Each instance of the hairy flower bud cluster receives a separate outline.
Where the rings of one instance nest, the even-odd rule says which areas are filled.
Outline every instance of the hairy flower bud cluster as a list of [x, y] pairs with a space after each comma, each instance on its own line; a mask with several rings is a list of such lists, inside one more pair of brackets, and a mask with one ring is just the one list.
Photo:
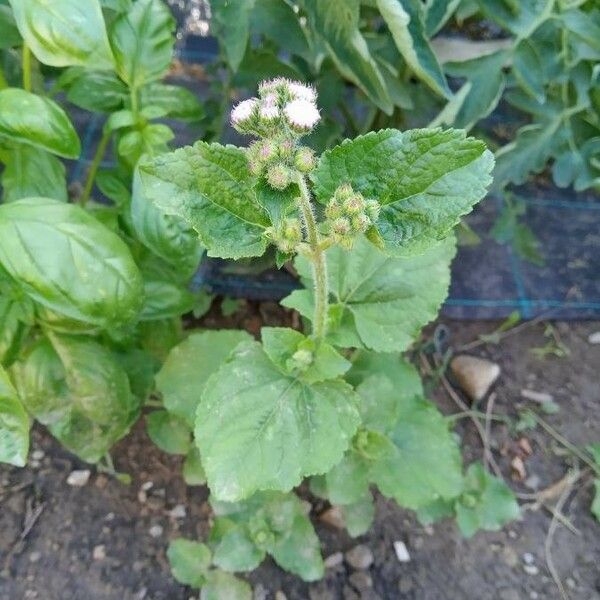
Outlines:
[[346, 248], [350, 249], [358, 235], [366, 232], [369, 227], [375, 224], [379, 216], [380, 206], [376, 200], [366, 199], [359, 192], [355, 192], [350, 184], [343, 184], [337, 188], [325, 209], [325, 214], [330, 233], [334, 241]]
[[270, 137], [274, 135], [281, 135], [284, 131], [293, 137], [299, 137], [310, 132], [320, 120], [320, 116], [316, 103], [317, 95], [313, 88], [304, 84], [283, 78], [278, 78], [260, 83], [259, 97], [245, 100], [235, 106], [231, 114], [231, 124], [237, 131], [262, 137]]
[[295, 252], [303, 237], [301, 224], [298, 218], [292, 217], [284, 218], [276, 227], [271, 227], [266, 230], [266, 234], [271, 241], [275, 244], [280, 251], [286, 254], [291, 254]]

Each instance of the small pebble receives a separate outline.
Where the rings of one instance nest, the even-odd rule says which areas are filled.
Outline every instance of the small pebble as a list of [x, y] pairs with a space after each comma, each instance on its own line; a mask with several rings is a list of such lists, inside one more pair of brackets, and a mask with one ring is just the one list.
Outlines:
[[287, 600], [287, 596], [281, 590], [277, 590], [275, 594], [275, 600]]
[[168, 514], [171, 518], [177, 519], [181, 519], [186, 517], [186, 509], [185, 505], [181, 504], [179, 504], [169, 511]]
[[551, 394], [544, 392], [539, 392], [534, 390], [526, 389], [521, 389], [521, 396], [525, 399], [541, 404], [549, 402], [553, 402], [554, 398]]
[[347, 552], [346, 551], [345, 557], [348, 564], [353, 568], [359, 570], [366, 570], [373, 564], [374, 558], [371, 549], [365, 545], [361, 544], [356, 546]]
[[530, 599], [533, 600], [538, 600], [539, 596], [539, 594], [537, 592], [533, 591], [531, 592], [530, 593]]
[[523, 554], [523, 561], [527, 564], [532, 564], [535, 562], [535, 558], [534, 555], [528, 552], [527, 552]]
[[363, 571], [356, 571], [349, 576], [349, 582], [357, 591], [362, 592], [369, 588], [373, 588], [373, 583], [372, 579], [369, 574]]
[[396, 556], [399, 562], [410, 562], [411, 558], [405, 543], [402, 541], [394, 541], [393, 545]]
[[575, 581], [572, 577], [567, 577], [565, 581], [565, 582], [570, 589], [576, 589], [577, 585]]
[[335, 567], [339, 565], [343, 562], [343, 554], [340, 552], [336, 552], [325, 558], [324, 563], [325, 568], [331, 568]]
[[41, 557], [41, 553], [37, 551], [33, 551], [29, 556], [29, 560], [30, 562], [35, 563], [39, 561]]
[[150, 526], [149, 532], [150, 536], [154, 538], [159, 538], [163, 533], [163, 527], [160, 525], [155, 525], [151, 527]]
[[104, 560], [106, 557], [106, 549], [104, 545], [99, 545], [94, 547], [93, 552], [93, 559], [97, 561]]
[[489, 360], [473, 356], [465, 355], [459, 355], [452, 359], [450, 366], [455, 379], [463, 391], [474, 401], [479, 401], [486, 395], [499, 376], [501, 371], [499, 365]]
[[597, 345], [600, 344], [600, 331], [598, 331], [591, 333], [588, 337], [588, 342], [593, 345]]
[[67, 479], [67, 484], [74, 487], [81, 487], [85, 486], [88, 482], [91, 474], [91, 470], [73, 470], [69, 475]]
[[339, 506], [332, 506], [332, 507], [323, 512], [319, 517], [320, 520], [328, 525], [329, 525], [338, 529], [345, 529], [345, 522]]
[[42, 450], [39, 449], [35, 450], [31, 453], [31, 457], [33, 460], [40, 461], [44, 458], [45, 454], [46, 453]]
[[154, 485], [152, 481], [148, 481], [146, 482], [145, 482], [140, 486], [142, 490], [146, 492], [150, 490], [153, 486]]
[[525, 566], [524, 564], [524, 570], [527, 574], [532, 575], [537, 575], [539, 572], [538, 566], [526, 564]]

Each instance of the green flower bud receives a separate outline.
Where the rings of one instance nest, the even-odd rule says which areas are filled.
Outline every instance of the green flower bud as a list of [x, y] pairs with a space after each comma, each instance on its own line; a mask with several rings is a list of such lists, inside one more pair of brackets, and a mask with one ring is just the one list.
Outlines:
[[360, 193], [356, 193], [348, 197], [344, 202], [344, 207], [349, 215], [355, 215], [365, 210], [365, 202], [362, 195]]
[[334, 220], [342, 215], [342, 211], [341, 206], [338, 201], [334, 198], [332, 198], [327, 205], [325, 209], [325, 214], [326, 218], [330, 220]]
[[304, 371], [312, 364], [313, 360], [313, 354], [310, 350], [302, 349], [296, 351], [292, 356], [286, 363], [287, 368], [291, 371]]
[[351, 185], [347, 183], [341, 185], [335, 190], [334, 194], [334, 198], [342, 202], [351, 197], [355, 193]]
[[351, 223], [347, 218], [343, 217], [339, 217], [332, 222], [331, 226], [332, 232], [338, 236], [346, 236], [350, 233], [351, 229]]
[[316, 165], [316, 161], [314, 152], [309, 148], [303, 147], [298, 149], [295, 155], [294, 160], [294, 165], [299, 172], [303, 173], [308, 173], [314, 169]]
[[292, 178], [289, 168], [282, 164], [276, 164], [269, 167], [267, 171], [267, 180], [270, 186], [278, 190], [284, 190], [290, 185]]
[[364, 213], [360, 213], [352, 217], [351, 224], [352, 224], [352, 228], [355, 232], [359, 232], [361, 233], [365, 232], [367, 228], [372, 224], [370, 220]]
[[372, 223], [375, 224], [379, 217], [381, 207], [378, 201], [373, 199], [369, 199], [365, 201], [365, 213]]
[[277, 147], [271, 140], [266, 140], [257, 143], [257, 148], [256, 155], [258, 159], [265, 164], [267, 164], [272, 161], [277, 157]]

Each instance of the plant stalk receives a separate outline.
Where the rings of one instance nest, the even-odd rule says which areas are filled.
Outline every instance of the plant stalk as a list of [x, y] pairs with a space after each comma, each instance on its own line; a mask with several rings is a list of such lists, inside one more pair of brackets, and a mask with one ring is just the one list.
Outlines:
[[93, 187], [98, 169], [106, 151], [106, 149], [110, 140], [112, 133], [111, 131], [104, 131], [97, 148], [88, 171], [84, 188], [80, 200], [80, 204], [85, 207], [90, 197]]
[[24, 43], [22, 47], [22, 67], [23, 83], [23, 87], [26, 91], [31, 92], [32, 88], [32, 67], [31, 52], [27, 44]]
[[297, 181], [300, 189], [300, 196], [298, 202], [305, 227], [307, 240], [311, 250], [310, 256], [313, 272], [315, 306], [314, 306], [313, 329], [313, 335], [319, 342], [326, 336], [329, 291], [328, 287], [327, 266], [325, 254], [320, 242], [321, 242], [312, 206], [311, 195], [304, 176], [299, 174]]

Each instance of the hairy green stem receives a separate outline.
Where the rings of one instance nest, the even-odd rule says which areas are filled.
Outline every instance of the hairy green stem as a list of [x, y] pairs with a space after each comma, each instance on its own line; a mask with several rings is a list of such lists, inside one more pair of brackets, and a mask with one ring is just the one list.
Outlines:
[[23, 83], [23, 87], [26, 91], [31, 92], [32, 88], [32, 76], [31, 53], [28, 45], [24, 43], [22, 49], [22, 67]]
[[103, 134], [100, 140], [88, 172], [84, 188], [80, 200], [80, 205], [85, 206], [89, 200], [99, 166], [104, 156], [112, 134], [112, 132], [107, 130], [103, 132]]
[[307, 241], [311, 251], [309, 257], [312, 265], [314, 285], [314, 301], [313, 334], [317, 341], [322, 340], [326, 334], [329, 292], [328, 287], [327, 266], [325, 254], [323, 250], [312, 206], [311, 195], [304, 176], [299, 174], [297, 180], [300, 190], [300, 196], [298, 202], [306, 230]]

